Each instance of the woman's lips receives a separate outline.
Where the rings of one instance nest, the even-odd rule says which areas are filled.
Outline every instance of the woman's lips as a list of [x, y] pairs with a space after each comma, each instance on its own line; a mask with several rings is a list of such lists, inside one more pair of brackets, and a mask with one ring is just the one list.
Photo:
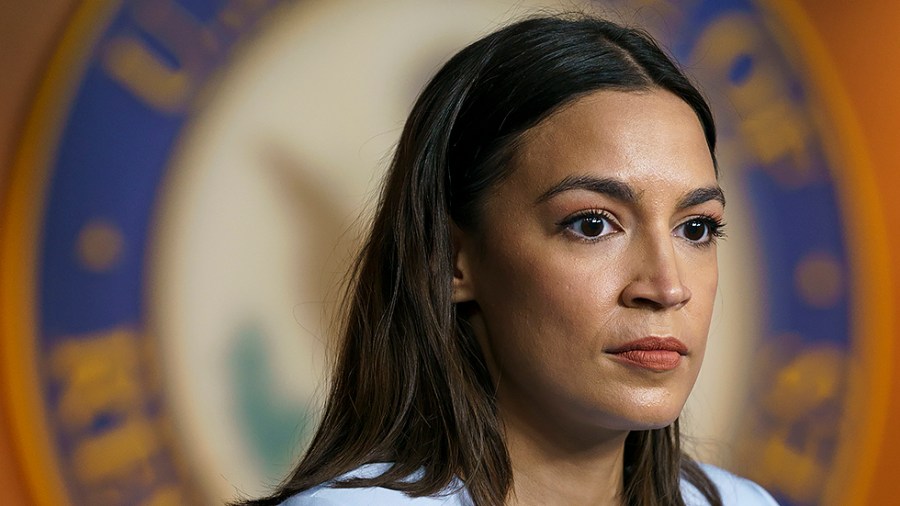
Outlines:
[[615, 359], [624, 363], [657, 372], [663, 372], [675, 369], [680, 365], [683, 356], [687, 354], [688, 350], [684, 343], [675, 338], [669, 337], [648, 337], [626, 343], [613, 349], [605, 350]]

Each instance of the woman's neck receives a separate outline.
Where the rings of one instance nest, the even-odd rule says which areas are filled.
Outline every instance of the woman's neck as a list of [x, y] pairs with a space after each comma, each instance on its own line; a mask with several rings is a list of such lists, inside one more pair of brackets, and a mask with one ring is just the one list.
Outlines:
[[506, 441], [513, 469], [513, 489], [507, 501], [508, 505], [521, 506], [544, 505], [550, 504], [618, 506], [622, 503], [624, 444], [628, 431], [592, 431], [591, 437], [572, 437], [573, 432], [536, 427], [515, 419], [505, 419]]

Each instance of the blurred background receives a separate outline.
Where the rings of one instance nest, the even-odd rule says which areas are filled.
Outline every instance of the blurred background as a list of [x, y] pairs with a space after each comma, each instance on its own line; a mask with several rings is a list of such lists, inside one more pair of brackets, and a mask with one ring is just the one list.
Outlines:
[[0, 503], [43, 506], [212, 504], [269, 490], [288, 471], [314, 428], [323, 390], [338, 284], [359, 240], [382, 173], [413, 99], [426, 81], [453, 52], [504, 23], [543, 10], [579, 10], [646, 27], [670, 49], [712, 101], [719, 126], [722, 184], [728, 195], [728, 238], [720, 249], [721, 283], [704, 371], [684, 413], [688, 447], [698, 458], [750, 476], [787, 505], [899, 504], [892, 487], [900, 470], [900, 382], [891, 365], [900, 358], [894, 314], [900, 294], [900, 235], [888, 227], [900, 214], [893, 200], [900, 183], [896, 120], [900, 115], [900, 45], [896, 33], [900, 4], [883, 0], [602, 0], [593, 2], [522, 0], [83, 0], [0, 1], [0, 321]]

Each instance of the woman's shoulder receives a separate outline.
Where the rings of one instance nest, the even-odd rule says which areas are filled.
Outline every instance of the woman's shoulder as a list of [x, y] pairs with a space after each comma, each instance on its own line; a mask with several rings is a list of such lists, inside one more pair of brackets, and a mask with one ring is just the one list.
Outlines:
[[[366, 487], [344, 488], [333, 487], [330, 482], [299, 493], [286, 500], [280, 506], [359, 506], [376, 504], [386, 506], [470, 506], [467, 493], [461, 484], [456, 484], [448, 488], [446, 492], [434, 496], [413, 498], [400, 491], [381, 487]], [[364, 478], [377, 476], [387, 471], [391, 464], [367, 464], [338, 478], [336, 481], [349, 478]]]
[[[723, 506], [730, 506], [738, 505], [743, 506], [774, 506], [778, 504], [768, 492], [753, 481], [740, 477], [720, 468], [705, 464], [701, 464], [702, 469], [716, 486], [722, 498]], [[706, 506], [708, 503], [694, 486], [682, 479], [682, 492], [685, 502], [688, 506]]]

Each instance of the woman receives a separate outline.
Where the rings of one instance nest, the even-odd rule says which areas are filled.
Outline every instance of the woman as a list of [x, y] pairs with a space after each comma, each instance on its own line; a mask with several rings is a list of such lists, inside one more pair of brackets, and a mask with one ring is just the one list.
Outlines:
[[699, 466], [680, 451], [677, 418], [700, 370], [717, 284], [716, 241], [722, 234], [725, 198], [717, 183], [714, 126], [710, 110], [699, 92], [646, 34], [598, 19], [545, 17], [521, 21], [482, 38], [453, 57], [427, 85], [408, 118], [382, 192], [371, 233], [354, 268], [340, 350], [321, 424], [300, 464], [274, 495], [247, 505], [384, 504], [627, 504], [632, 505], [775, 504], [760, 487], [718, 469]]

